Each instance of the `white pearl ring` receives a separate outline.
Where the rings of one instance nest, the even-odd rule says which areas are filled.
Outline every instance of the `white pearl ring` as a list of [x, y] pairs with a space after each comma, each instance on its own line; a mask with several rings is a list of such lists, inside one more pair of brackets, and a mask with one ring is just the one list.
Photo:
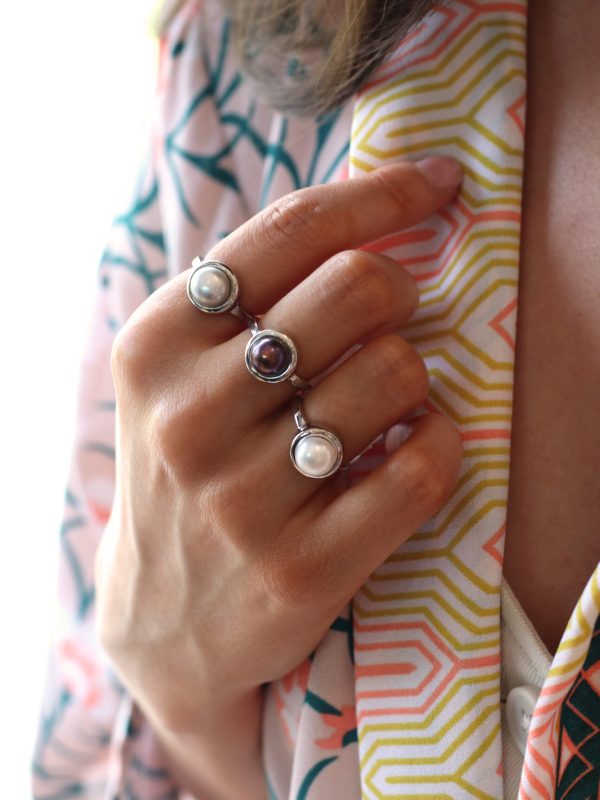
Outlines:
[[297, 470], [305, 476], [313, 478], [325, 478], [334, 474], [341, 466], [343, 451], [339, 438], [329, 430], [309, 425], [302, 412], [302, 399], [313, 385], [296, 375], [297, 351], [292, 339], [279, 331], [261, 329], [257, 319], [243, 310], [238, 304], [239, 286], [237, 279], [231, 269], [221, 262], [197, 257], [192, 262], [193, 269], [187, 283], [187, 293], [190, 300], [198, 309], [206, 313], [218, 314], [228, 311], [244, 321], [248, 326], [251, 336], [245, 351], [245, 363], [248, 370], [258, 380], [269, 383], [289, 381], [295, 389], [298, 405], [294, 418], [298, 431], [291, 443], [290, 458]]
[[302, 405], [303, 395], [299, 395], [297, 399], [298, 405], [294, 418], [298, 431], [291, 443], [290, 450], [290, 456], [293, 464], [303, 475], [313, 478], [323, 478], [331, 476], [340, 468], [343, 456], [343, 449], [339, 438], [329, 430], [309, 425], [304, 415]]

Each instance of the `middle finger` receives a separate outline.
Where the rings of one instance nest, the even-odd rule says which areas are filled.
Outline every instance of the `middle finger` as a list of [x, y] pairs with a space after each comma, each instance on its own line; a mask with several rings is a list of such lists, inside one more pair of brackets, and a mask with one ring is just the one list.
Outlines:
[[[261, 320], [261, 327], [284, 333], [292, 339], [298, 351], [297, 375], [307, 380], [313, 379], [337, 361], [355, 344], [375, 332], [402, 327], [418, 306], [418, 293], [415, 282], [408, 272], [388, 256], [362, 251], [346, 251], [332, 257], [276, 304]], [[288, 399], [293, 390], [288, 382], [267, 385], [251, 376], [245, 365], [243, 353], [251, 333], [245, 331], [205, 355], [214, 360], [210, 369], [223, 371], [217, 382], [217, 391], [225, 400], [236, 392], [242, 392], [244, 400], [243, 406], [246, 422], [252, 424]]]

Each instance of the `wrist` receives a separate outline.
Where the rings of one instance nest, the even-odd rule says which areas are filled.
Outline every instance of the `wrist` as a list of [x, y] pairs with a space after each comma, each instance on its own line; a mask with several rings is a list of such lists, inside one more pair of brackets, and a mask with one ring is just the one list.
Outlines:
[[180, 696], [177, 700], [161, 698], [159, 703], [142, 704], [146, 715], [156, 730], [164, 735], [183, 736], [198, 736], [204, 732], [214, 730], [215, 726], [221, 727], [225, 720], [234, 720], [238, 718], [251, 719], [262, 715], [263, 693], [262, 686], [251, 689], [208, 693], [198, 693], [185, 704]]
[[267, 800], [268, 795], [264, 774], [262, 758], [262, 722], [263, 696], [262, 687], [255, 690], [215, 700], [197, 712], [195, 721], [147, 716], [163, 748], [170, 770], [179, 787], [205, 800], [238, 800], [239, 796], [251, 800]]

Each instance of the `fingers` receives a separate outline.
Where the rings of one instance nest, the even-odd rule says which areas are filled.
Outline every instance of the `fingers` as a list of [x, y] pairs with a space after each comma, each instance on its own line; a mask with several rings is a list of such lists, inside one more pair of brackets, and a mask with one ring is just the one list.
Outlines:
[[424, 363], [416, 350], [399, 335], [387, 334], [372, 341], [360, 349], [322, 381], [304, 400], [303, 407], [310, 424], [334, 429], [340, 437], [344, 450], [344, 464], [348, 462], [363, 451], [376, 438], [400, 419], [410, 414], [424, 402], [429, 388], [429, 377]]
[[319, 374], [346, 352], [353, 344], [384, 328], [399, 328], [405, 324], [417, 308], [419, 297], [417, 287], [411, 275], [388, 256], [358, 250], [342, 252], [332, 257], [278, 302], [261, 320], [262, 326], [285, 331], [294, 341], [298, 350], [297, 374], [309, 379]]
[[413, 430], [407, 441], [381, 465], [358, 484], [331, 500], [331, 492], [325, 487], [325, 503], [318, 492], [310, 501], [317, 510], [311, 524], [302, 531], [301, 557], [279, 582], [281, 596], [291, 604], [305, 603], [308, 596], [314, 602], [340, 607], [352, 597], [373, 571], [427, 520], [440, 510], [452, 494], [459, 473], [462, 455], [461, 435], [446, 418], [436, 414], [420, 416], [413, 424]]
[[424, 160], [421, 165], [405, 162], [378, 169], [364, 176], [328, 186], [315, 186], [298, 191], [279, 199], [216, 245], [207, 256], [223, 261], [235, 271], [241, 286], [241, 305], [252, 314], [263, 314], [281, 297], [326, 259], [343, 250], [356, 248], [423, 220], [447, 203], [453, 196], [463, 175], [460, 163], [453, 159], [437, 157]]
[[[337, 435], [343, 446], [345, 464], [360, 453], [380, 434], [400, 419], [404, 418], [422, 404], [427, 394], [429, 381], [425, 365], [415, 349], [398, 335], [387, 334], [365, 345], [327, 376], [304, 398], [303, 408], [308, 424], [329, 430]], [[325, 485], [322, 481], [308, 478], [297, 472], [289, 457], [289, 447], [295, 433], [291, 407], [284, 409], [277, 423], [261, 434], [262, 450], [265, 456], [256, 467], [259, 473], [264, 476], [274, 496], [283, 497], [291, 510], [297, 509]], [[254, 443], [252, 449], [255, 454], [260, 451]]]
[[[361, 585], [371, 572], [447, 502], [458, 478], [462, 457], [462, 441], [459, 432], [448, 419], [438, 414], [429, 414], [420, 417], [413, 422], [413, 431], [407, 441], [381, 465], [327, 508], [321, 515], [318, 534], [324, 551], [322, 555], [327, 558], [353, 547], [361, 547], [361, 564], [352, 563], [352, 559], [347, 559], [347, 579], [353, 575], [357, 585]], [[363, 530], [377, 533], [365, 540]]]
[[448, 499], [458, 477], [462, 456], [462, 440], [459, 432], [447, 418], [439, 414], [426, 414], [410, 422], [413, 430], [407, 441], [382, 464], [361, 482], [350, 489], [323, 513], [321, 520], [323, 525], [338, 529], [342, 538], [354, 535], [368, 523], [372, 530], [378, 530], [378, 542], [373, 545], [371, 559], [372, 568], [379, 564], [409, 536], [440, 509]]
[[[261, 320], [262, 328], [273, 328], [291, 337], [298, 351], [297, 375], [309, 381], [333, 364], [356, 343], [373, 332], [387, 327], [397, 329], [407, 321], [418, 305], [418, 291], [410, 274], [389, 257], [364, 251], [346, 251], [334, 256], [278, 302]], [[206, 354], [214, 365], [213, 369], [221, 373], [216, 389], [224, 402], [236, 392], [243, 392], [245, 399], [245, 415], [250, 423], [271, 412], [292, 395], [292, 389], [289, 383], [265, 385], [249, 374], [244, 363], [244, 349], [249, 338], [248, 332], [244, 332]]]
[[[460, 164], [453, 159], [437, 157], [423, 161], [424, 167], [406, 162], [375, 170], [365, 176], [330, 185], [310, 187], [281, 198], [218, 243], [205, 257], [222, 261], [234, 271], [240, 283], [240, 305], [253, 315], [262, 314], [327, 259], [341, 251], [356, 248], [421, 221], [446, 204], [455, 193], [462, 175]], [[150, 323], [144, 327], [149, 340], [144, 342], [154, 353], [164, 348], [178, 352], [188, 344], [193, 347], [210, 346], [227, 339], [243, 329], [243, 323], [229, 313], [214, 315], [204, 314], [193, 306], [186, 295], [186, 284], [191, 270], [186, 270], [154, 293], [132, 316], [132, 321]], [[442, 175], [441, 186], [431, 178], [431, 166]]]

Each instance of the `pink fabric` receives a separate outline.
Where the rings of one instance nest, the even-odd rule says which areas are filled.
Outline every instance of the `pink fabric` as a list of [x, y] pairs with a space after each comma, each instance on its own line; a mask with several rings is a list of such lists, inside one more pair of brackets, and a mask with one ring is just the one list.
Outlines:
[[[419, 93], [428, 98], [425, 79], [449, 97], [463, 90], [462, 73], [468, 74], [470, 58], [489, 58], [489, 72], [501, 87], [490, 111], [508, 145], [478, 161], [474, 137], [463, 154], [472, 170], [463, 197], [435, 220], [381, 245], [411, 269], [425, 290], [440, 277], [429, 270], [432, 257], [442, 270], [441, 317], [449, 312], [454, 284], [461, 287], [463, 262], [452, 259], [472, 233], [491, 235], [483, 211], [494, 202], [476, 170], [484, 163], [491, 173], [509, 175], [518, 207], [522, 162], [524, 78], [513, 68], [507, 81], [496, 57], [523, 62], [524, 48], [503, 46], [523, 23], [525, 2], [494, 3], [489, 0], [451, 0], [394, 51], [363, 93], [325, 120], [289, 120], [257, 102], [238, 73], [229, 47], [228, 28], [219, 20], [205, 20], [198, 4], [189, 1], [176, 17], [163, 41], [149, 151], [128, 209], [116, 220], [100, 264], [98, 296], [81, 370], [76, 434], [61, 531], [60, 612], [35, 756], [33, 786], [36, 800], [184, 797], [171, 778], [149, 726], [117, 680], [94, 635], [93, 558], [114, 498], [114, 391], [110, 371], [110, 351], [117, 331], [152, 291], [275, 198], [306, 185], [331, 182], [382, 163], [401, 143], [405, 157], [417, 158], [421, 133], [413, 133], [409, 122], [430, 109], [409, 105]], [[431, 555], [421, 563], [431, 572], [458, 571], [453, 561], [439, 562], [434, 520], [403, 551], [409, 560], [391, 558], [336, 621], [311, 658], [267, 689], [264, 728], [264, 765], [272, 800], [320, 800], [418, 796], [502, 797], [498, 702], [499, 646], [492, 633], [499, 595], [505, 486], [491, 474], [490, 515], [459, 544], [460, 556], [485, 587], [473, 598], [486, 624], [469, 624], [484, 633], [463, 641], [457, 625], [425, 606], [434, 593], [418, 582], [400, 583], [390, 595], [417, 596], [424, 608], [383, 620], [375, 603], [381, 582], [405, 572], [424, 541], [432, 541]], [[600, 597], [596, 575], [582, 598], [545, 691], [553, 704], [536, 709], [522, 797], [551, 796], [556, 757], [556, 712], [584, 659]], [[472, 337], [510, 372], [514, 344], [515, 280], [492, 308], [475, 315]], [[435, 398], [448, 399], [456, 382], [440, 351], [427, 355]], [[370, 657], [388, 637], [401, 654], [406, 674], [389, 676]], [[482, 428], [477, 419], [461, 423], [466, 442], [509, 439], [510, 425]], [[355, 479], [376, 466], [383, 454], [380, 441], [354, 468]], [[519, 214], [515, 210], [494, 216], [493, 223], [518, 236]], [[442, 152], [461, 140], [454, 119], [440, 132]], [[446, 509], [463, 526], [468, 501], [457, 494]], [[460, 723], [451, 754], [445, 731], [455, 718]], [[443, 621], [458, 644], [454, 649], [435, 630]], [[467, 460], [461, 492], [480, 472]], [[415, 341], [430, 334], [428, 317], [420, 316]], [[466, 48], [455, 71], [448, 66], [460, 40]], [[412, 70], [412, 83], [396, 91], [400, 74]], [[453, 83], [436, 77], [443, 68], [451, 71]], [[419, 705], [436, 702], [436, 715]], [[510, 386], [499, 399], [510, 404]], [[437, 130], [432, 117], [423, 130]]]

